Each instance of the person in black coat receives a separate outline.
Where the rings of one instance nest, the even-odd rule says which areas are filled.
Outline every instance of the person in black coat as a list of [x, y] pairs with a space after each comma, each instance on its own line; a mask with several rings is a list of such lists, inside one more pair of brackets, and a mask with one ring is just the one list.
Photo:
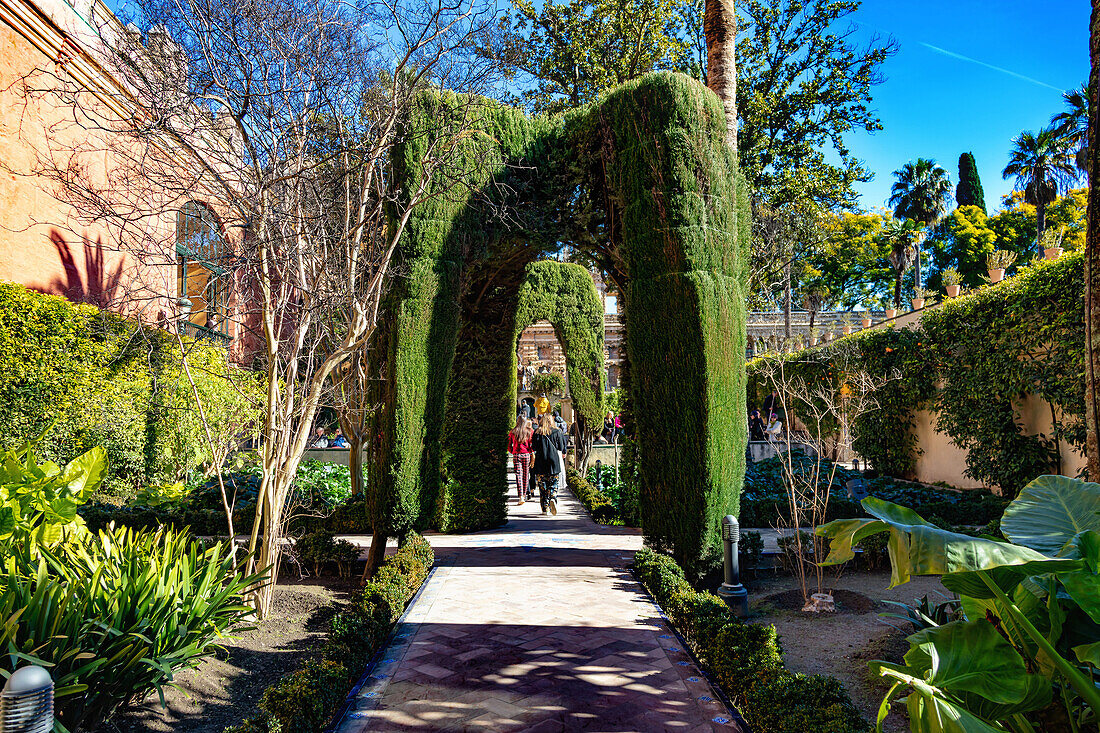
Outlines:
[[549, 510], [551, 514], [557, 514], [556, 494], [558, 477], [562, 470], [561, 456], [567, 448], [567, 440], [563, 432], [557, 428], [551, 415], [543, 414], [539, 419], [539, 426], [532, 438], [532, 450], [534, 454], [532, 473], [538, 485], [540, 504], [543, 515]]

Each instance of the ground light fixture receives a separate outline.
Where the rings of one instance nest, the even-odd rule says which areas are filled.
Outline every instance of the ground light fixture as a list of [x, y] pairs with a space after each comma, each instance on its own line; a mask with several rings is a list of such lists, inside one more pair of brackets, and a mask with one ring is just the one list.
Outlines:
[[54, 685], [49, 673], [42, 667], [31, 665], [19, 669], [11, 675], [0, 694], [0, 733], [50, 733], [54, 726]]
[[723, 548], [724, 570], [724, 581], [717, 593], [737, 616], [741, 617], [748, 615], [747, 591], [740, 582], [738, 556], [739, 532], [739, 525], [737, 519], [731, 515], [726, 515], [721, 521]]

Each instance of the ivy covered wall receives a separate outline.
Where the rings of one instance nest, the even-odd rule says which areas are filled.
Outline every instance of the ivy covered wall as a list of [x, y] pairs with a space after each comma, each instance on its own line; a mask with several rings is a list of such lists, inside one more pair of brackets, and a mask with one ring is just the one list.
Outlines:
[[[1058, 442], [1082, 449], [1084, 401], [1083, 270], [1081, 253], [1067, 253], [1057, 260], [1029, 264], [1013, 277], [925, 311], [915, 328], [879, 328], [847, 336], [822, 347], [789, 355], [753, 360], [748, 366], [750, 403], [760, 405], [768, 387], [763, 377], [768, 362], [783, 358], [787, 371], [805, 372], [841, 360], [872, 375], [897, 374], [877, 394], [878, 409], [867, 412], [853, 427], [854, 449], [881, 472], [898, 477], [911, 476], [919, 451], [914, 430], [916, 412], [922, 408], [934, 412], [936, 430], [950, 437], [952, 443], [967, 452], [966, 475], [977, 482], [999, 487], [1010, 496], [1038, 475], [1060, 472]], [[1051, 434], [1034, 434], [1021, 416], [1021, 407], [1030, 395], [1044, 401], [1055, 417]], [[836, 372], [834, 388], [839, 389], [843, 375]]]

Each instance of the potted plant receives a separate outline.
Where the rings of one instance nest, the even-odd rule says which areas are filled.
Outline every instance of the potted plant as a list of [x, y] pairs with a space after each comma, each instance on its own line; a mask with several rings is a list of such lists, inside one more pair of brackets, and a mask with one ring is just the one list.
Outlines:
[[872, 324], [871, 309], [865, 310], [861, 320], [862, 326], [864, 328], [869, 328]]
[[1017, 260], [1017, 253], [1013, 251], [997, 249], [988, 255], [986, 261], [989, 279], [991, 283], [998, 283], [1003, 279], [1005, 271]]
[[852, 330], [852, 317], [850, 313], [846, 312], [841, 317], [842, 328], [842, 332], [845, 336], [851, 334]]
[[897, 313], [896, 308], [887, 308], [885, 311], [885, 319], [892, 319], [896, 317]]
[[914, 296], [911, 301], [912, 308], [914, 311], [924, 309], [926, 298], [930, 293], [923, 288], [916, 288], [914, 291]]
[[1063, 252], [1062, 244], [1065, 228], [1064, 226], [1057, 231], [1049, 230], [1045, 231], [1041, 239], [1041, 245], [1044, 251], [1045, 260], [1057, 259]]
[[960, 292], [962, 280], [961, 273], [954, 267], [947, 267], [942, 274], [942, 280], [946, 290], [948, 297], [954, 298], [958, 296]]
[[815, 327], [809, 329], [809, 341], [811, 346], [817, 345], [818, 341], [818, 329]]

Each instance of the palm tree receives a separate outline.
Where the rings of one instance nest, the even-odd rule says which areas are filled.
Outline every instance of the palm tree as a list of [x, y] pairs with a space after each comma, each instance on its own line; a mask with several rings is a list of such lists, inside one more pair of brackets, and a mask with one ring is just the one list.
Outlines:
[[1070, 148], [1076, 150], [1075, 157], [1075, 165], [1081, 173], [1087, 175], [1087, 158], [1089, 111], [1089, 103], [1090, 95], [1087, 85], [1083, 84], [1080, 88], [1064, 92], [1063, 97], [1066, 106], [1066, 110], [1053, 116], [1051, 122], [1056, 135], [1062, 138]]
[[1003, 171], [1003, 179], [1015, 177], [1015, 189], [1023, 191], [1025, 200], [1036, 207], [1037, 217], [1037, 245], [1042, 256], [1041, 242], [1046, 223], [1046, 207], [1056, 199], [1060, 192], [1076, 180], [1076, 169], [1071, 160], [1071, 148], [1064, 138], [1060, 137], [1052, 126], [1042, 129], [1037, 135], [1025, 130], [1013, 141], [1014, 147], [1010, 155], [1010, 161]]
[[722, 104], [725, 113], [727, 125], [727, 141], [732, 149], [737, 150], [736, 67], [736, 58], [735, 53], [737, 29], [737, 14], [734, 0], [704, 0], [704, 14], [703, 21], [707, 52], [707, 66], [706, 73], [707, 85], [718, 97]]
[[913, 244], [919, 233], [920, 225], [913, 220], [902, 218], [892, 218], [883, 225], [880, 236], [890, 247], [888, 259], [895, 273], [894, 294], [894, 308], [900, 310], [902, 282], [905, 273], [913, 264], [917, 257], [917, 249]]
[[[915, 162], [907, 163], [893, 173], [896, 179], [892, 187], [889, 203], [893, 208], [895, 216], [905, 218], [927, 227], [937, 224], [946, 214], [952, 195], [952, 185], [948, 173], [931, 159], [918, 158]], [[915, 287], [921, 288], [920, 238], [917, 238], [914, 245]]]

